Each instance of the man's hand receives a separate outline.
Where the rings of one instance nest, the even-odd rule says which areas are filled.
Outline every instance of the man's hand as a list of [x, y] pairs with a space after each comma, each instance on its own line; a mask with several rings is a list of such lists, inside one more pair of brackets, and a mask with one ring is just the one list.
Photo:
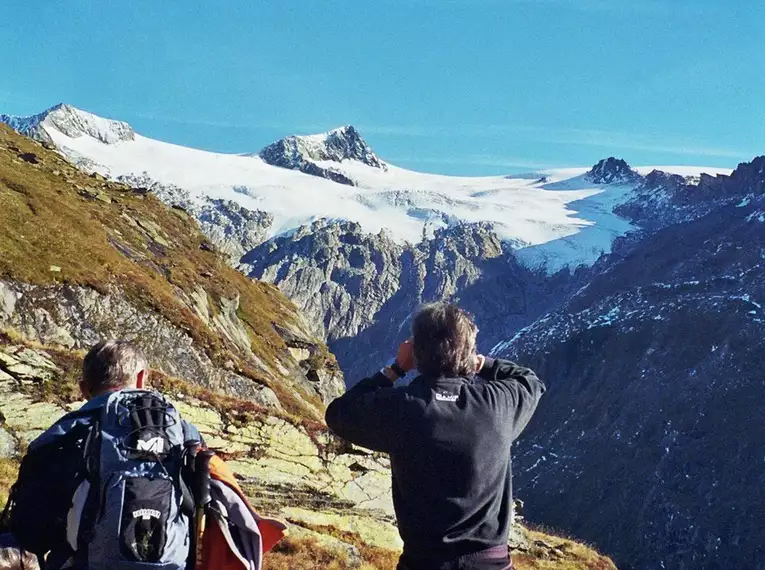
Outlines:
[[412, 339], [409, 339], [400, 344], [395, 361], [398, 366], [403, 370], [407, 372], [415, 368], [413, 345]]

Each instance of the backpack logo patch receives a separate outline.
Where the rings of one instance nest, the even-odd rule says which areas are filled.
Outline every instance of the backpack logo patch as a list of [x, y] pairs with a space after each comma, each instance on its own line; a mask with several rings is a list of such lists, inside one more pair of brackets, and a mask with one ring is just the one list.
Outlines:
[[143, 508], [145, 509], [139, 509], [132, 512], [133, 518], [140, 518], [144, 520], [149, 520], [153, 518], [159, 519], [161, 516], [161, 512], [157, 510], [153, 509]]
[[139, 440], [135, 443], [138, 451], [144, 451], [157, 454], [160, 454], [164, 452], [164, 446], [165, 440], [161, 437], [156, 437], [146, 440]]
[[435, 395], [436, 400], [440, 401], [455, 402], [459, 400], [459, 395], [457, 394], [442, 393], [436, 392]]

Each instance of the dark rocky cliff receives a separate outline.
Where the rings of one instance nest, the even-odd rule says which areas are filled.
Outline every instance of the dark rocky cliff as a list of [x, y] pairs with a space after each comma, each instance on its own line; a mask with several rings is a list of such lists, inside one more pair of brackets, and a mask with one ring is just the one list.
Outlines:
[[[515, 474], [519, 494], [527, 500], [529, 518], [579, 533], [614, 555], [619, 567], [644, 569], [665, 568], [765, 568], [763, 512], [765, 477], [761, 447], [765, 434], [761, 405], [765, 392], [762, 376], [765, 365], [765, 176], [757, 161], [740, 166], [733, 176], [713, 179], [693, 188], [673, 180], [676, 190], [650, 207], [684, 211], [690, 221], [665, 221], [656, 232], [623, 241], [612, 256], [599, 263], [590, 282], [561, 309], [540, 320], [500, 347], [500, 353], [536, 368], [550, 389], [516, 454], [525, 467]], [[705, 201], [695, 199], [699, 193], [709, 194]]]

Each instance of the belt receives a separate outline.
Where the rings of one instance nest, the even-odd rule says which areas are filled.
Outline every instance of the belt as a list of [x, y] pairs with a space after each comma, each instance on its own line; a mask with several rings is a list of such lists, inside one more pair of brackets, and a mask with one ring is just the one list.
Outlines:
[[488, 561], [495, 560], [501, 560], [506, 559], [509, 555], [509, 550], [507, 545], [500, 545], [488, 548], [463, 557], [462, 558], [466, 560]]
[[401, 564], [398, 569], [416, 568], [421, 565], [436, 565], [451, 562], [465, 561], [474, 562], [488, 562], [509, 560], [509, 549], [507, 545], [500, 545], [491, 547], [465, 555], [458, 556], [453, 558], [436, 557], [431, 555], [414, 555], [405, 552], [401, 558]]

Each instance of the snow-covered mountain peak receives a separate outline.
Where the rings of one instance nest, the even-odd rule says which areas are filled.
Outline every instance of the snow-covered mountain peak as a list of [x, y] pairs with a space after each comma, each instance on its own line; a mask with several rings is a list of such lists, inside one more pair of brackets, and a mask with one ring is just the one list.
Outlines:
[[282, 167], [305, 171], [305, 164], [328, 161], [340, 163], [346, 160], [353, 160], [371, 167], [386, 170], [388, 166], [380, 160], [361, 136], [355, 127], [348, 125], [321, 134], [298, 136], [288, 136], [265, 147], [260, 153], [260, 157], [269, 164]]
[[613, 157], [601, 160], [585, 175], [590, 182], [597, 184], [630, 184], [639, 181], [641, 177], [639, 173], [632, 169], [628, 163], [622, 159], [618, 159]]
[[87, 136], [106, 144], [112, 144], [123, 141], [132, 141], [135, 137], [135, 133], [130, 125], [122, 121], [106, 119], [64, 103], [60, 103], [36, 115], [23, 117], [0, 115], [0, 121], [8, 124], [13, 128], [23, 134], [44, 142], [53, 143], [50, 130], [54, 129], [70, 138], [77, 138]]

